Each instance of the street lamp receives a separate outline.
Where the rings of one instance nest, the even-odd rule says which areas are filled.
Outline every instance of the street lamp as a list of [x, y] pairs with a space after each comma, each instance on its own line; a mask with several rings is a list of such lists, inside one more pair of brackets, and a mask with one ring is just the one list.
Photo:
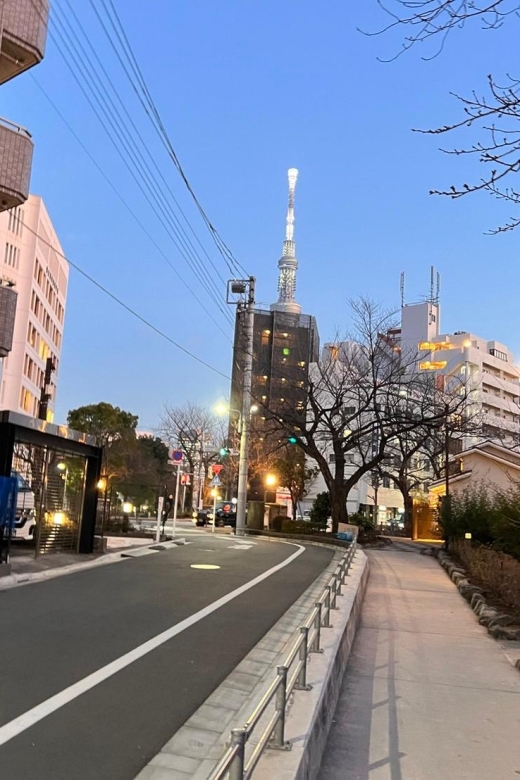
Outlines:
[[265, 477], [264, 504], [268, 503], [267, 502], [267, 496], [268, 488], [273, 486], [278, 485], [278, 477], [274, 474], [269, 473]]
[[56, 466], [57, 470], [60, 471], [62, 478], [64, 482], [62, 504], [63, 502], [63, 508], [66, 509], [66, 495], [68, 475], [68, 468], [66, 462], [59, 462]]
[[108, 494], [109, 478], [103, 475], [99, 480], [97, 484], [97, 490], [103, 493], [103, 507], [102, 512], [101, 531], [100, 535], [103, 539], [105, 526]]
[[129, 530], [129, 516], [133, 511], [133, 507], [132, 503], [128, 502], [123, 502], [123, 531], [126, 532]]
[[[231, 414], [235, 414], [238, 418], [238, 422], [237, 431], [240, 436], [242, 433], [242, 414], [239, 410], [229, 407], [229, 405], [223, 402], [220, 402], [215, 405], [214, 410], [217, 415], [221, 416], [225, 416]], [[254, 404], [250, 408], [250, 414], [256, 414], [259, 410], [258, 405]]]

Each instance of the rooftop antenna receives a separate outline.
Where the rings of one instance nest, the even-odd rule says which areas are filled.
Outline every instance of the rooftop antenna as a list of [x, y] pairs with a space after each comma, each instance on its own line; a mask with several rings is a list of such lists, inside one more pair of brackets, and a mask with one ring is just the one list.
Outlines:
[[436, 304], [439, 305], [440, 301], [441, 280], [441, 277], [439, 272], [437, 272], [437, 276], [436, 297]]
[[405, 304], [405, 273], [403, 270], [400, 275], [400, 290], [401, 304], [401, 308], [403, 308]]
[[434, 280], [435, 270], [433, 264], [430, 269], [430, 296], [429, 300], [431, 303], [435, 303], [434, 290]]

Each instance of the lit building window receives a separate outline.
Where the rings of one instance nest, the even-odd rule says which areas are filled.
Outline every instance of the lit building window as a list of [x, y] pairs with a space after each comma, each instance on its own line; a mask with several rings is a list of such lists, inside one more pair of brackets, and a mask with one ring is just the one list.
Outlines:
[[448, 361], [424, 361], [419, 364], [420, 370], [440, 370], [446, 367]]

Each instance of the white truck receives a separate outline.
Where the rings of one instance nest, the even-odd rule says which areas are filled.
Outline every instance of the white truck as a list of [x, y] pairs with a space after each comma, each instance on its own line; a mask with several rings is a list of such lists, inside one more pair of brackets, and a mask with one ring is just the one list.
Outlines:
[[18, 486], [15, 525], [12, 531], [12, 539], [19, 540], [30, 541], [34, 539], [36, 525], [35, 502], [35, 496], [33, 491], [27, 481], [17, 472], [13, 471], [12, 476], [17, 478]]

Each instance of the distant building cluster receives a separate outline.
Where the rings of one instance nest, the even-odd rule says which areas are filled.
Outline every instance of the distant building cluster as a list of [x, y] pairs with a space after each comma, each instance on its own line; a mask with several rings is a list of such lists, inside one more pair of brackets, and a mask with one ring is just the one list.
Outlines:
[[[409, 304], [404, 302], [404, 278], [402, 282], [402, 304], [398, 326], [381, 335], [388, 344], [400, 354], [415, 354], [410, 370], [432, 380], [427, 384], [442, 393], [453, 378], [457, 378], [468, 393], [466, 411], [479, 418], [479, 430], [464, 433], [450, 441], [450, 452], [455, 456], [488, 440], [503, 448], [516, 447], [520, 440], [520, 371], [511, 352], [505, 345], [462, 330], [452, 333], [442, 333], [439, 282], [434, 293], [432, 268], [432, 289], [426, 300]], [[279, 262], [278, 299], [269, 309], [256, 308], [254, 319], [252, 396], [259, 410], [252, 418], [252, 436], [260, 455], [260, 464], [255, 464], [257, 475], [250, 479], [249, 500], [261, 500], [264, 491], [261, 462], [262, 443], [266, 449], [272, 449], [274, 436], [281, 449], [292, 433], [282, 425], [282, 410], [290, 408], [304, 419], [308, 411], [308, 387], [314, 366], [341, 353], [342, 344], [326, 344], [320, 352], [318, 326], [314, 316], [302, 313], [296, 298], [296, 274], [298, 266], [294, 236], [294, 200], [297, 170], [289, 169], [289, 201], [282, 255]], [[405, 511], [402, 494], [390, 477], [369, 472], [362, 477], [348, 495], [348, 512], [369, 514], [380, 525], [399, 523]], [[427, 503], [430, 499], [432, 485], [438, 494], [439, 489], [430, 466], [419, 453], [412, 460], [415, 475], [414, 492], [418, 499]], [[231, 407], [240, 408], [241, 376], [244, 354], [242, 336], [243, 328], [239, 316], [235, 335], [231, 399]], [[321, 473], [315, 479], [298, 509], [298, 515], [304, 516], [319, 493], [327, 489]], [[354, 473], [358, 465], [355, 453], [347, 453], [347, 476]], [[324, 444], [324, 455], [333, 470], [334, 452]], [[286, 491], [279, 490], [278, 500], [290, 502]], [[237, 436], [231, 420], [230, 437]], [[273, 426], [280, 415], [280, 427]]]

